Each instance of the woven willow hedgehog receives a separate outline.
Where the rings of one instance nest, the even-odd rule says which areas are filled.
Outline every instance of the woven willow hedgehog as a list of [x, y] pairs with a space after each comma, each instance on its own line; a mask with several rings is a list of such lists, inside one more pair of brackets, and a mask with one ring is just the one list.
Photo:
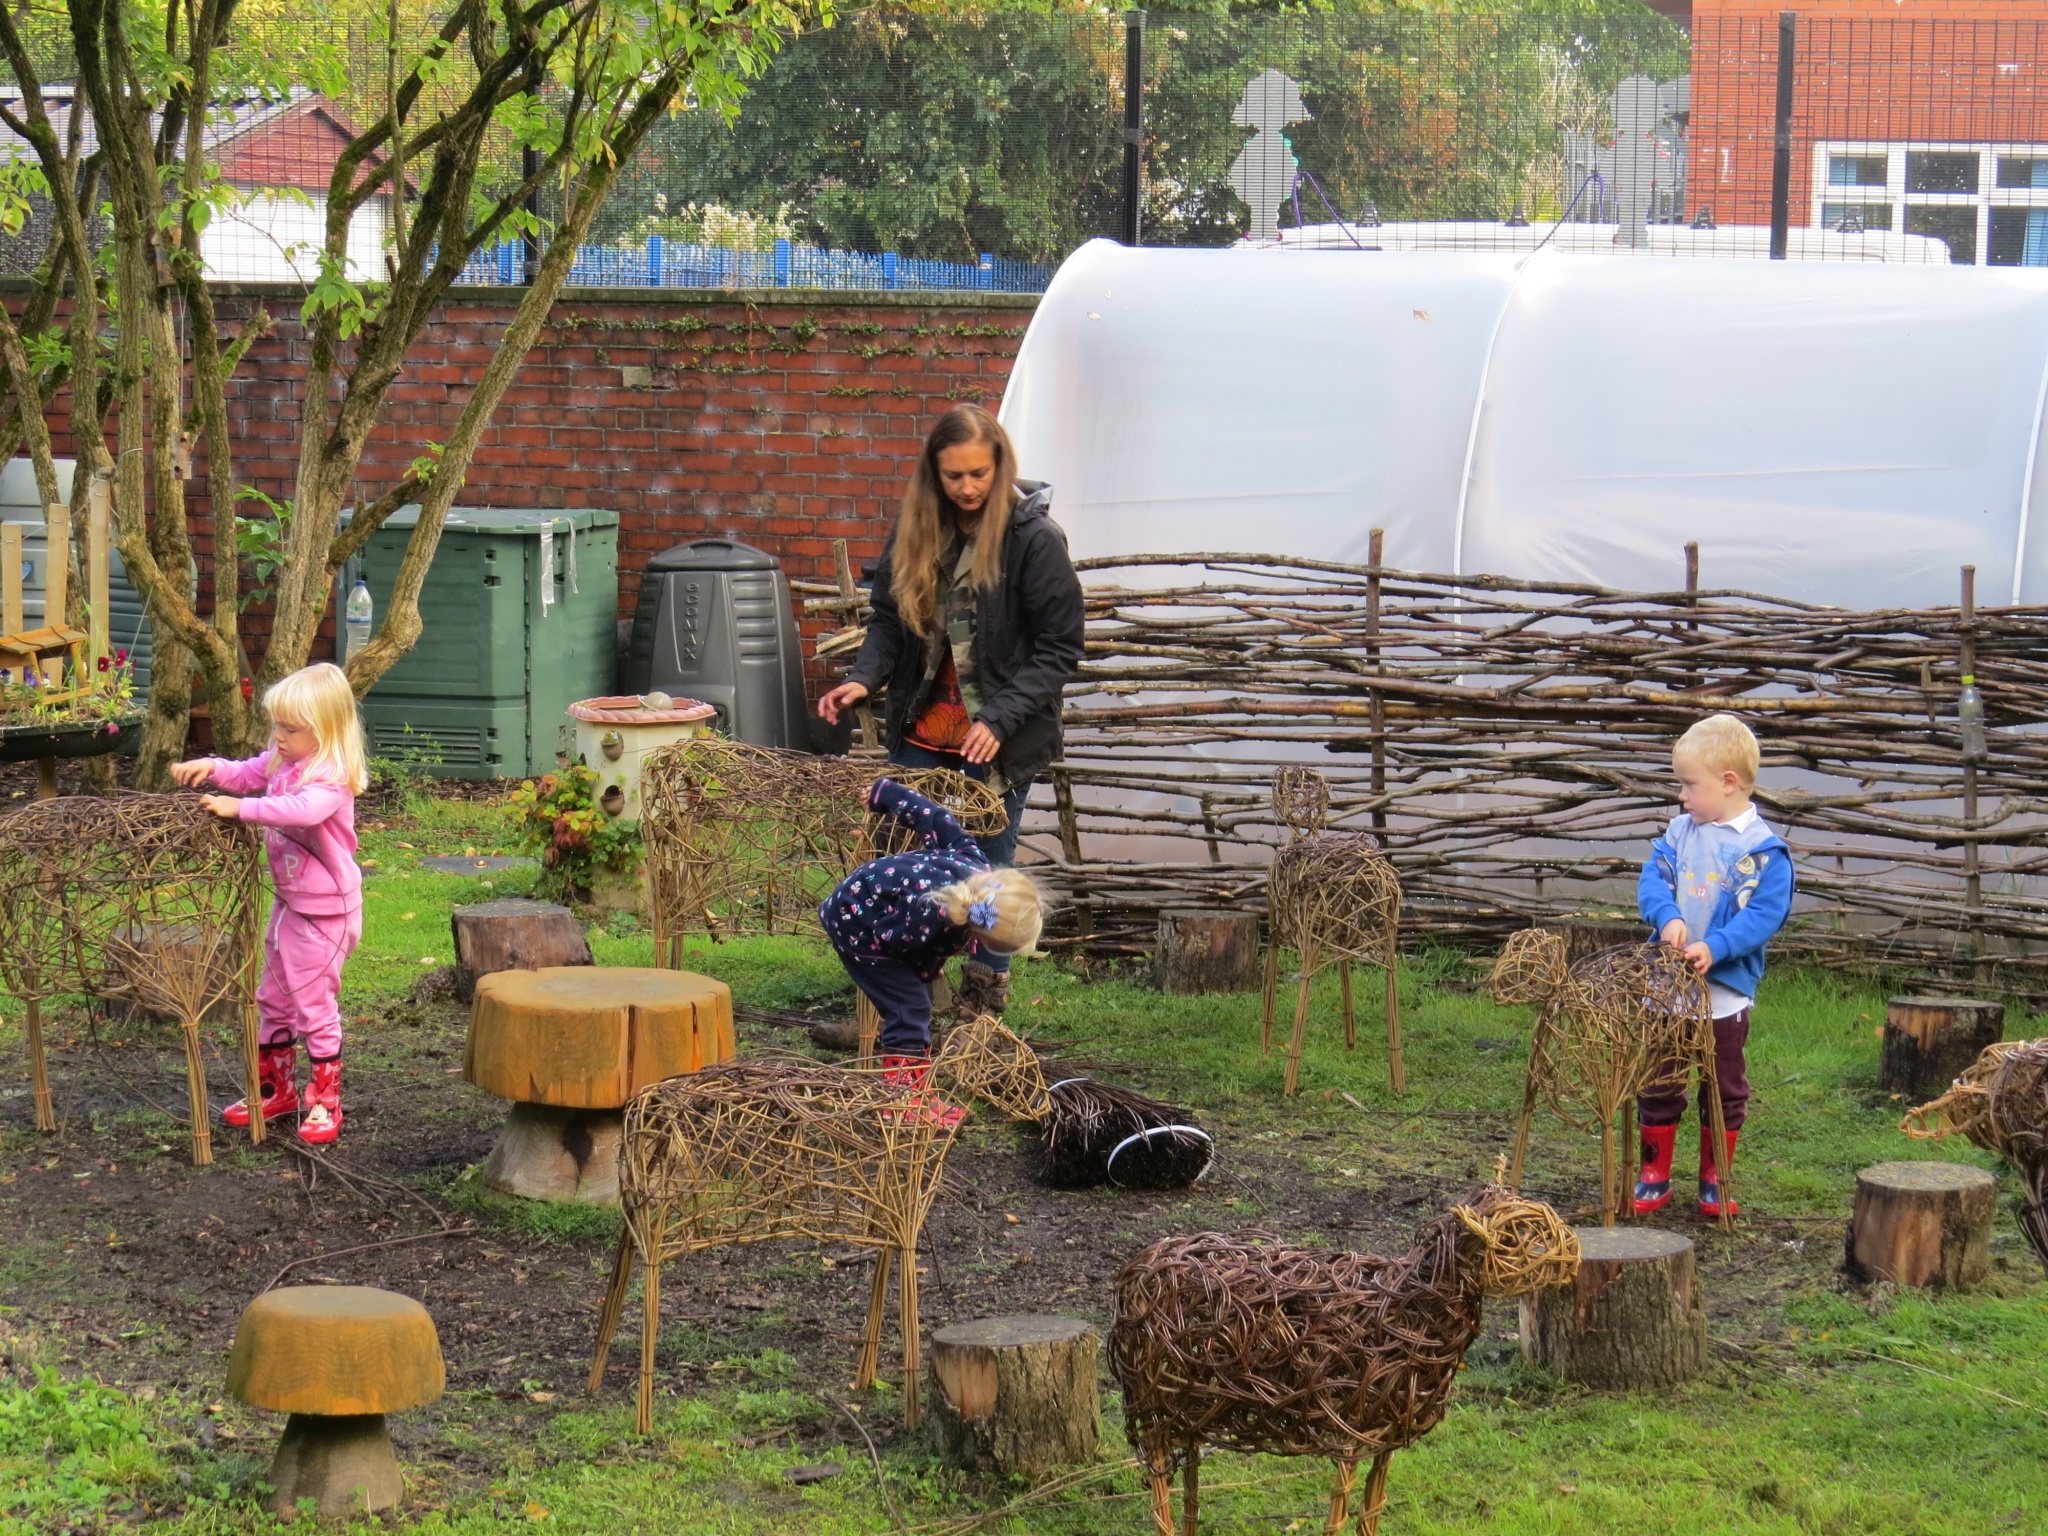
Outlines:
[[720, 940], [740, 933], [815, 932], [817, 908], [841, 878], [864, 861], [900, 847], [905, 830], [866, 811], [866, 794], [878, 777], [889, 776], [944, 806], [972, 836], [991, 836], [1008, 825], [1001, 799], [985, 785], [950, 770], [898, 770], [866, 760], [773, 749], [713, 738], [689, 740], [651, 755], [644, 770], [642, 828], [647, 848], [656, 954], [679, 968], [681, 938], [696, 931]]
[[[920, 1106], [920, 1095], [874, 1070], [772, 1058], [722, 1064], [653, 1085], [636, 1096], [625, 1110], [618, 1176], [624, 1227], [601, 1313], [589, 1391], [597, 1393], [637, 1259], [645, 1283], [637, 1422], [641, 1434], [651, 1430], [661, 1267], [668, 1260], [727, 1245], [793, 1238], [874, 1249], [875, 1271], [854, 1387], [862, 1390], [876, 1379], [881, 1328], [892, 1264], [897, 1272], [906, 1425], [919, 1423], [917, 1241], [941, 1182], [953, 1135]], [[933, 1078], [954, 1092], [962, 1084], [1024, 1110], [1045, 1102], [1035, 1057], [1001, 1026], [985, 1019], [974, 1032], [957, 1031], [933, 1065]]]
[[1425, 1225], [1413, 1250], [1395, 1258], [1301, 1250], [1265, 1234], [1183, 1236], [1160, 1241], [1127, 1262], [1117, 1276], [1109, 1355], [1123, 1392], [1127, 1434], [1147, 1474], [1157, 1536], [1174, 1536], [1169, 1480], [1176, 1463], [1183, 1474], [1183, 1536], [1197, 1535], [1200, 1450], [1205, 1444], [1251, 1453], [1331, 1457], [1339, 1470], [1325, 1530], [1333, 1536], [1344, 1526], [1360, 1460], [1371, 1460], [1358, 1518], [1360, 1536], [1377, 1531], [1391, 1454], [1413, 1443], [1442, 1420], [1463, 1355], [1480, 1329], [1483, 1297], [1513, 1297], [1571, 1281], [1579, 1263], [1578, 1238], [1551, 1208], [1494, 1186]]
[[1907, 1113], [1900, 1129], [1913, 1139], [1938, 1139], [1957, 1134], [2007, 1160], [2021, 1175], [2026, 1190], [2020, 1206], [2020, 1225], [2043, 1265], [2048, 1268], [2048, 1038], [2027, 1042], [2008, 1042], [1990, 1045], [1944, 1095]]
[[261, 868], [259, 843], [249, 827], [206, 813], [196, 796], [129, 794], [111, 797], [64, 797], [31, 804], [0, 819], [0, 980], [23, 1003], [39, 1130], [56, 1130], [42, 1031], [42, 1004], [52, 995], [75, 992], [169, 1016], [179, 1022], [186, 1055], [193, 1162], [211, 1163], [210, 1109], [199, 1038], [201, 1022], [219, 1011], [239, 1012], [253, 1141], [264, 1139], [256, 1063]]
[[[1531, 1039], [1525, 1091], [1508, 1184], [1518, 1190], [1536, 1106], [1540, 1098], [1573, 1127], [1599, 1130], [1601, 1141], [1601, 1224], [1613, 1225], [1617, 1211], [1626, 1209], [1627, 1153], [1635, 1145], [1635, 1097], [1654, 1084], [1682, 1074], [1706, 1084], [1715, 1145], [1726, 1145], [1706, 984], [1676, 950], [1657, 944], [1635, 944], [1603, 949], [1567, 965], [1564, 936], [1534, 927], [1512, 935], [1490, 974], [1493, 996], [1501, 1006], [1542, 1004]], [[1730, 1202], [1724, 1198], [1722, 1225], [1731, 1226]], [[1617, 1150], [1616, 1117], [1622, 1126]]]
[[1289, 828], [1293, 838], [1276, 852], [1270, 875], [1268, 937], [1264, 977], [1261, 1049], [1271, 1050], [1278, 975], [1278, 952], [1283, 946], [1296, 948], [1300, 962], [1295, 1015], [1285, 1073], [1285, 1092], [1291, 1096], [1297, 1089], [1313, 975], [1333, 961], [1339, 969], [1347, 1050], [1357, 1045], [1350, 966], [1355, 961], [1383, 969], [1390, 1080], [1395, 1092], [1405, 1091], [1396, 978], [1401, 890], [1397, 874], [1372, 834], [1328, 835], [1324, 829], [1330, 799], [1326, 782], [1314, 769], [1289, 764], [1274, 771], [1271, 798], [1276, 815]]

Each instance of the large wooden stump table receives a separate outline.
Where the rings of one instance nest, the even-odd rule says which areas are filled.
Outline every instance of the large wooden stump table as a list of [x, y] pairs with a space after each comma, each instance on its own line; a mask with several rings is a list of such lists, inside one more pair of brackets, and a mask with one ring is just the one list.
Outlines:
[[1673, 1385], [1696, 1375], [1705, 1359], [1706, 1324], [1692, 1241], [1677, 1234], [1639, 1226], [1605, 1227], [1576, 1227], [1582, 1257], [1574, 1283], [1524, 1296], [1520, 1303], [1520, 1334], [1523, 1357], [1583, 1385], [1604, 1389], [1642, 1389]]
[[364, 1286], [306, 1286], [266, 1291], [247, 1306], [238, 1324], [227, 1370], [230, 1393], [253, 1406], [290, 1415], [268, 1478], [273, 1490], [265, 1502], [273, 1512], [289, 1517], [308, 1498], [322, 1520], [389, 1509], [399, 1503], [402, 1482], [384, 1415], [435, 1401], [444, 1389], [444, 1368], [436, 1330], [426, 1309], [412, 1298]]
[[1097, 1365], [1101, 1335], [1086, 1321], [1059, 1316], [1021, 1315], [984, 1319], [936, 1330], [931, 1339], [927, 1432], [941, 1459], [964, 1470], [991, 1469], [1007, 1474], [1034, 1476], [1093, 1459], [1100, 1435]]
[[1914, 1103], [1937, 1096], [1978, 1059], [1983, 1049], [2004, 1039], [2004, 1004], [1976, 999], [1916, 996], [1889, 998], [1881, 1052], [1880, 1085], [1884, 1090], [1905, 1095]]
[[495, 1096], [513, 1101], [513, 1108], [482, 1173], [485, 1185], [523, 1198], [603, 1204], [617, 1203], [617, 1160], [623, 1108], [642, 1087], [734, 1058], [736, 1051], [730, 991], [724, 983], [700, 975], [663, 969], [569, 966], [503, 971], [478, 979], [463, 1065], [467, 1080]]
[[1964, 1164], [1932, 1161], [1895, 1161], [1873, 1165], [1858, 1174], [1846, 1255], [1850, 1269], [1863, 1278], [1914, 1287], [1966, 1288], [1983, 1282], [1990, 1270], [1989, 1239], [1995, 1211], [1996, 1179], [1987, 1171]]

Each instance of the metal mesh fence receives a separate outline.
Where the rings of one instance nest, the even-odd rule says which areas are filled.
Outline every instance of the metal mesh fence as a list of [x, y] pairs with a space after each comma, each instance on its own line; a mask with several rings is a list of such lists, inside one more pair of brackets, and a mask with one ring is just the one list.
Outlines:
[[[1251, 238], [1287, 248], [1639, 251], [1724, 257], [2048, 265], [2048, 22], [1952, 21], [1702, 14], [1689, 31], [1645, 9], [1597, 15], [1151, 14], [1145, 25], [1140, 239], [1154, 245], [1219, 246]], [[1072, 248], [1124, 227], [1125, 19], [1096, 13], [935, 13], [865, 9], [789, 41], [732, 120], [689, 109], [665, 119], [627, 170], [577, 261], [574, 282], [603, 286], [1040, 289]], [[207, 147], [237, 194], [206, 234], [207, 260], [222, 279], [310, 277], [328, 173], [351, 132], [381, 111], [380, 19], [331, 1], [285, 11], [244, 6], [237, 45], [248, 78], [279, 78], [274, 57], [290, 57], [288, 95], [251, 94], [220, 113]], [[381, 267], [388, 210], [371, 205], [351, 230], [351, 269], [372, 279]], [[528, 254], [516, 244], [479, 253], [467, 282], [522, 283]], [[35, 221], [0, 245], [0, 270], [30, 266], [48, 233]], [[509, 137], [483, 167], [484, 190], [518, 174]], [[59, 32], [46, 39], [47, 79], [65, 79]], [[408, 25], [434, 25], [427, 0], [406, 0]], [[560, 211], [544, 194], [543, 227]]]

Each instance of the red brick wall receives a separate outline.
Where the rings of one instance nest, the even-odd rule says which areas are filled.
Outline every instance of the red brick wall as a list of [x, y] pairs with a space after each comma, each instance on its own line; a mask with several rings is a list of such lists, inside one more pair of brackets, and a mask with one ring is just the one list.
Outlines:
[[[648, 555], [703, 534], [730, 534], [777, 554], [793, 578], [832, 579], [832, 540], [847, 538], [856, 564], [879, 552], [925, 429], [958, 400], [996, 406], [1036, 299], [1011, 295], [697, 294], [582, 290], [562, 300], [484, 436], [459, 499], [464, 504], [509, 507], [601, 506], [619, 511], [623, 598], [628, 605]], [[357, 492], [365, 501], [378, 495], [432, 442], [447, 442], [477, 376], [496, 349], [518, 294], [473, 289], [434, 317], [414, 347], [364, 459]], [[280, 322], [255, 345], [229, 387], [239, 480], [281, 500], [293, 494], [306, 343], [291, 295], [230, 287], [219, 297], [224, 324], [235, 324], [259, 297]], [[205, 584], [211, 580], [203, 454], [188, 488]], [[265, 621], [250, 615], [250, 650], [260, 656]]]
[[1799, 11], [1789, 222], [1800, 227], [1810, 223], [1814, 143], [1823, 141], [1940, 142], [2048, 142], [2048, 13], [2038, 0], [1833, 0], [1810, 8], [1761, 0], [1696, 0], [1693, 20], [1689, 203], [1711, 207], [1719, 225], [1768, 225], [1770, 216], [1779, 12], [1787, 7]]

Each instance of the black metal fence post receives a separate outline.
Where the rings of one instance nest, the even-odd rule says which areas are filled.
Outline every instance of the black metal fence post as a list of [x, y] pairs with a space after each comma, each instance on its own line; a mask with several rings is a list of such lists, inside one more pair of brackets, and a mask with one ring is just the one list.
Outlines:
[[1787, 259], [1789, 236], [1789, 202], [1792, 144], [1792, 115], [1794, 102], [1797, 37], [1797, 12], [1784, 11], [1779, 14], [1779, 25], [1771, 206], [1770, 258], [1777, 261]]
[[1126, 36], [1123, 169], [1121, 242], [1129, 246], [1139, 245], [1142, 181], [1145, 10], [1133, 9], [1124, 13]]

